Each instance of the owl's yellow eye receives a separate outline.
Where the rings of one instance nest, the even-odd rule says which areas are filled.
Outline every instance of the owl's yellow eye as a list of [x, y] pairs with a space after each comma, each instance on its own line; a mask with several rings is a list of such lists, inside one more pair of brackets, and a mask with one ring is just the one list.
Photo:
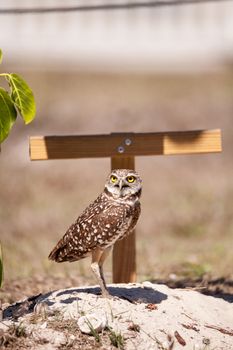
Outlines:
[[113, 175], [111, 177], [111, 181], [112, 183], [116, 183], [117, 179], [117, 177]]
[[133, 176], [128, 176], [127, 179], [128, 182], [131, 183], [135, 182], [136, 178]]

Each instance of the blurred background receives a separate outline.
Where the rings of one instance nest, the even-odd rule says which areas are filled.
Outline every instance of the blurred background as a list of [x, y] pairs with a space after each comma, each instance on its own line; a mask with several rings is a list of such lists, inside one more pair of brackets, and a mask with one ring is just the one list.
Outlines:
[[[137, 261], [138, 281], [185, 277], [195, 278], [204, 276], [232, 278], [233, 258], [232, 254], [233, 232], [233, 164], [232, 160], [233, 134], [232, 120], [233, 106], [233, 23], [232, 19], [233, 1], [135, 1], [107, 1], [15, 0], [2, 0], [0, 6], [0, 46], [4, 54], [0, 72], [14, 72], [22, 75], [34, 91], [37, 105], [36, 119], [26, 127], [19, 117], [8, 139], [2, 144], [0, 159], [0, 238], [3, 246], [5, 275], [5, 294], [12, 288], [20, 289], [24, 279], [24, 293], [28, 285], [32, 289], [39, 283], [43, 288], [94, 283], [91, 272], [89, 259], [74, 263], [55, 264], [47, 260], [49, 252], [71, 224], [88, 204], [101, 192], [110, 167], [110, 159], [59, 160], [31, 162], [29, 156], [29, 135], [93, 134], [116, 132], [147, 132], [221, 128], [223, 137], [223, 150], [221, 154], [174, 156], [136, 157], [136, 168], [143, 178], [142, 214], [137, 229]], [[111, 258], [105, 265], [107, 280], [111, 282]]]

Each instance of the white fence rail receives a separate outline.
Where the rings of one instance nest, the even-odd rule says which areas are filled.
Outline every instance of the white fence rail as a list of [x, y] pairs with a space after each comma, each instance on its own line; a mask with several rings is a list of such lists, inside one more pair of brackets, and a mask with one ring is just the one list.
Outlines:
[[[83, 67], [90, 67], [102, 69], [124, 69], [129, 70], [140, 69], [144, 70], [197, 67], [211, 64], [219, 64], [233, 57], [233, 1], [220, 1], [200, 4], [179, 5], [157, 8], [142, 8], [130, 10], [78, 12], [13, 15], [13, 14], [0, 15], [0, 46], [12, 64], [27, 63], [28, 68], [38, 68], [42, 65], [50, 69], [73, 69]], [[22, 1], [4, 0], [0, 5], [0, 9], [9, 8], [55, 7], [64, 6], [64, 1]], [[65, 6], [102, 4], [100, 1], [66, 1]], [[117, 3], [117, 1], [108, 1], [108, 3]]]

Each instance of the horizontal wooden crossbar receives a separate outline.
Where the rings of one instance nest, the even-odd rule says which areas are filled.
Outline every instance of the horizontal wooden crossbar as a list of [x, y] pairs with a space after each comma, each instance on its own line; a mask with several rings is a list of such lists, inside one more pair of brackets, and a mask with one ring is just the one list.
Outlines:
[[187, 131], [167, 132], [145, 133], [120, 133], [100, 135], [85, 135], [63, 136], [35, 136], [30, 138], [30, 154], [31, 160], [63, 159], [74, 158], [93, 158], [100, 157], [129, 156], [160, 155], [192, 154], [199, 153], [221, 152], [221, 132], [218, 128], [213, 130], [203, 130]]

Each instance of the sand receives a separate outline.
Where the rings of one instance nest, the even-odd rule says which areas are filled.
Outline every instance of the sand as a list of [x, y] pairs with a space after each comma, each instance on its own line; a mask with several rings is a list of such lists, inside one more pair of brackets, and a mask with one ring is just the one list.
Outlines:
[[[56, 349], [60, 346], [64, 346], [67, 341], [67, 332], [65, 338], [61, 327], [59, 331], [50, 329], [48, 320], [59, 314], [65, 330], [67, 322], [71, 319], [77, 321], [77, 327], [82, 327], [81, 317], [88, 317], [98, 323], [97, 331], [103, 338], [100, 342], [100, 349], [115, 349], [109, 341], [109, 337], [103, 335], [110, 331], [122, 336], [123, 342], [122, 349], [136, 349], [140, 350], [165, 349], [210, 350], [215, 349], [229, 350], [233, 348], [233, 308], [231, 303], [223, 299], [205, 295], [190, 289], [170, 289], [165, 285], [153, 284], [149, 282], [138, 284], [113, 284], [108, 287], [114, 299], [106, 299], [99, 296], [99, 288], [95, 287], [85, 288], [73, 288], [54, 291], [31, 299], [32, 306], [31, 302], [9, 306], [4, 310], [5, 324], [10, 324], [12, 317], [20, 324], [24, 323], [28, 336], [34, 338], [33, 349], [42, 349], [41, 344], [40, 334], [47, 340], [45, 349]], [[75, 341], [76, 333], [68, 335]], [[43, 318], [35, 317], [42, 314], [48, 316]], [[84, 328], [81, 333], [88, 333]], [[92, 336], [85, 334], [85, 338]], [[34, 315], [34, 321], [32, 322], [32, 315]], [[54, 332], [55, 336], [50, 335]]]

